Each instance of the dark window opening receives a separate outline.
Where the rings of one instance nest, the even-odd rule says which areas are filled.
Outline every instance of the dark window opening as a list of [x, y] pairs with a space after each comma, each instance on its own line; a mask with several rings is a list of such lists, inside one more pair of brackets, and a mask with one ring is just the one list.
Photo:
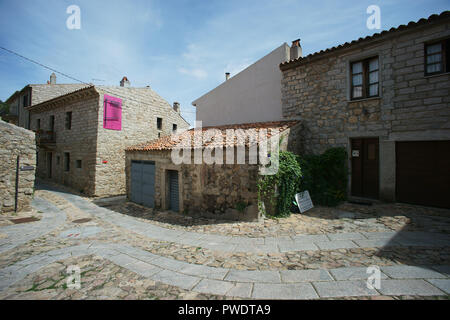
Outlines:
[[425, 45], [425, 75], [431, 75], [443, 73], [450, 72], [450, 39], [447, 39], [437, 42]]
[[351, 99], [354, 100], [380, 96], [379, 95], [379, 62], [378, 57], [375, 57], [351, 63]]
[[60, 156], [57, 156], [56, 159], [56, 164], [59, 165], [60, 165]]
[[26, 96], [23, 96], [23, 107], [28, 107], [29, 105], [29, 100], [28, 95], [24, 95]]
[[50, 125], [49, 130], [52, 132], [54, 132], [55, 118], [54, 114], [53, 116], [52, 114], [50, 117]]
[[173, 126], [172, 131], [175, 132], [177, 131], [177, 124], [173, 124]]
[[40, 130], [41, 128], [41, 120], [39, 119], [37, 119], [37, 130]]
[[157, 128], [158, 130], [162, 130], [162, 118], [157, 118]]
[[70, 153], [64, 153], [64, 168], [66, 172], [70, 171]]
[[82, 168], [82, 160], [76, 160], [76, 167], [78, 168]]
[[71, 128], [72, 118], [72, 112], [66, 112], [65, 124], [65, 128], [68, 130], [72, 129]]

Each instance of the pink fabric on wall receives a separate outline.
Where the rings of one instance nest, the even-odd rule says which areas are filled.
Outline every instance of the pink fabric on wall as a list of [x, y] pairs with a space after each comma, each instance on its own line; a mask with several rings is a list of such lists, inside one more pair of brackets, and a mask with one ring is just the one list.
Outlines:
[[122, 99], [106, 95], [104, 95], [104, 123], [103, 127], [106, 129], [116, 130], [121, 131], [122, 111]]

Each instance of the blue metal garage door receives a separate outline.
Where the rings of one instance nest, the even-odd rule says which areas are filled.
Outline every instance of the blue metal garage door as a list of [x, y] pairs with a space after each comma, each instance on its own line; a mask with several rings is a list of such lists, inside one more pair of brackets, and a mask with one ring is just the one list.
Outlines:
[[132, 161], [131, 168], [131, 201], [149, 207], [154, 208], [155, 181], [155, 164], [152, 162]]
[[176, 212], [179, 212], [179, 190], [178, 175], [178, 171], [171, 171], [173, 170], [169, 171], [169, 209]]

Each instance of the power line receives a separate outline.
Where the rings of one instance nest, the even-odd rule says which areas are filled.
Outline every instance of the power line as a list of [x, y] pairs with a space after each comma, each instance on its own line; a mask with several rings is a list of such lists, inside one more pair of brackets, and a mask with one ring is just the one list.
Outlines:
[[57, 70], [47, 66], [32, 59], [26, 57], [20, 54], [8, 49], [1, 46], [0, 45], [0, 49], [1, 49], [19, 57], [33, 63], [52, 71], [59, 74], [76, 81], [84, 84], [88, 85], [90, 85], [86, 83], [69, 75], [68, 75]]
[[[46, 69], [50, 70], [63, 76], [81, 83], [86, 85], [94, 87], [96, 85], [89, 83], [87, 83], [83, 81], [71, 76], [57, 70], [41, 63], [30, 58], [24, 56], [16, 52], [6, 48], [0, 46], [0, 50], [1, 49], [9, 53], [17, 56], [23, 59], [38, 65]], [[131, 97], [120, 95], [120, 94], [116, 92], [110, 91], [102, 87], [96, 86], [98, 87], [103, 91], [125, 99], [133, 101], [138, 103], [142, 103], [142, 101], [130, 98]], [[196, 114], [196, 112], [190, 111], [182, 111], [180, 112], [185, 113]], [[170, 103], [169, 106], [170, 108]]]

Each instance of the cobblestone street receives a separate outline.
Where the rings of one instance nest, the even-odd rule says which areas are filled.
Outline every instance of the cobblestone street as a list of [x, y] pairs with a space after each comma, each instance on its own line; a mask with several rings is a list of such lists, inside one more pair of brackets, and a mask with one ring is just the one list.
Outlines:
[[[310, 299], [414, 299], [418, 298], [447, 299], [450, 292], [450, 219], [447, 211], [407, 205], [381, 205], [365, 206], [346, 203], [336, 208], [317, 207], [303, 215], [295, 214], [288, 218], [250, 223], [235, 223], [185, 217], [165, 212], [159, 213], [127, 202], [120, 198], [109, 200], [93, 200], [47, 186], [36, 192], [33, 207], [40, 215], [40, 221], [0, 226], [0, 299], [239, 299], [243, 298]], [[368, 289], [366, 268], [374, 265], [381, 268], [381, 285], [379, 289]], [[81, 289], [67, 287], [67, 267], [76, 265], [81, 269]]]

